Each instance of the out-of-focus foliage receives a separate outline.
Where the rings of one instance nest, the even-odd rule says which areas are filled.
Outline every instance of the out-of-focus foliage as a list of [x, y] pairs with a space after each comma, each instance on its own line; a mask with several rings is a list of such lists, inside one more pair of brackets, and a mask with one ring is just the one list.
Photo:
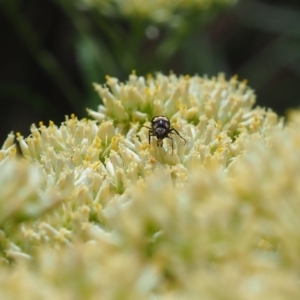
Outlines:
[[171, 25], [176, 25], [172, 22], [180, 22], [186, 23], [192, 20], [184, 20], [186, 15], [199, 14], [203, 14], [207, 10], [213, 10], [215, 5], [227, 5], [234, 4], [237, 0], [191, 0], [187, 1], [181, 0], [155, 0], [151, 1], [133, 0], [126, 1], [110, 0], [78, 0], [79, 5], [85, 5], [85, 8], [90, 9], [97, 9], [99, 13], [114, 18], [118, 17], [125, 18], [142, 19], [154, 22], [155, 23], [163, 23]]

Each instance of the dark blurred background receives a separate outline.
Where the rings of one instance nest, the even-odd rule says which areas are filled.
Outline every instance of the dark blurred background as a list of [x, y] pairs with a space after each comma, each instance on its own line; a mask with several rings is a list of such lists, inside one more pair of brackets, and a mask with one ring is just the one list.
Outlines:
[[2, 39], [0, 50], [0, 98], [1, 102], [0, 119], [0, 145], [10, 131], [20, 131], [22, 135], [28, 136], [30, 124], [42, 121], [47, 124], [50, 119], [59, 125], [68, 114], [75, 113], [79, 118], [86, 117], [85, 107], [96, 109], [99, 99], [93, 89], [92, 82], [104, 83], [106, 75], [115, 76], [124, 81], [134, 68], [139, 76], [158, 70], [168, 74], [171, 69], [178, 74], [194, 74], [214, 76], [223, 71], [228, 77], [237, 74], [241, 79], [247, 79], [249, 84], [256, 92], [258, 105], [270, 107], [283, 116], [288, 108], [298, 108], [300, 101], [300, 0], [240, 0], [234, 5], [223, 7], [217, 5], [202, 11], [187, 8], [175, 10], [172, 16], [159, 21], [138, 14], [126, 15], [114, 8], [101, 10], [84, 5], [79, 1], [69, 0], [1, 0], [0, 5], [0, 28]]

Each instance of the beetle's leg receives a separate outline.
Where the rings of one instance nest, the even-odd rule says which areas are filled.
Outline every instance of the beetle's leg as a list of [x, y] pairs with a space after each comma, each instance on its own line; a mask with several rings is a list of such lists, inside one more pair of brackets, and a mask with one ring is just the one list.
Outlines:
[[149, 129], [148, 136], [149, 145], [151, 142], [151, 136], [154, 136], [152, 128], [151, 128], [147, 126], [143, 126], [145, 125], [141, 126], [144, 127], [148, 129]]
[[[151, 129], [150, 128], [148, 135], [149, 141], [149, 145], [151, 142], [151, 137], [155, 137], [156, 136], [153, 130]], [[159, 146], [159, 141], [160, 141], [162, 140], [157, 140], [157, 146]]]
[[151, 136], [153, 136], [153, 131], [151, 130], [149, 130], [148, 134], [149, 144], [150, 146], [151, 140]]
[[160, 147], [158, 146], [162, 147], [163, 145], [163, 140], [161, 139], [157, 139], [157, 147]]
[[172, 133], [173, 130], [180, 138], [184, 140], [184, 144], [186, 144], [186, 139], [183, 138], [178, 132], [175, 128], [171, 128], [169, 131], [169, 133]]

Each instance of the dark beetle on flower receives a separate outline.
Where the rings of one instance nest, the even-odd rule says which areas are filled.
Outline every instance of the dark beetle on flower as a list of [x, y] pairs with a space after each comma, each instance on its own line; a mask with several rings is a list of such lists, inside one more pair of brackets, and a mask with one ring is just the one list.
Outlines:
[[173, 153], [173, 138], [169, 136], [169, 134], [173, 134], [175, 132], [180, 138], [184, 140], [184, 144], [186, 144], [186, 140], [181, 136], [175, 128], [171, 128], [170, 124], [170, 120], [167, 117], [163, 116], [156, 116], [152, 118], [151, 123], [151, 128], [146, 126], [142, 126], [149, 129], [149, 145], [151, 141], [151, 137], [154, 136], [157, 138], [157, 145], [158, 147], [163, 145], [163, 140], [164, 138], [168, 138], [172, 140], [172, 155]]

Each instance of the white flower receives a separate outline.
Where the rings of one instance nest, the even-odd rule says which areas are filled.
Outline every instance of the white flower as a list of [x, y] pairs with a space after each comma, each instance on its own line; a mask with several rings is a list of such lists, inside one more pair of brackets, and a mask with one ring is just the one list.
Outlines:
[[[146, 78], [132, 74], [127, 83], [120, 83], [114, 78], [107, 78], [107, 86], [97, 86], [98, 93], [106, 99], [97, 112], [89, 111], [96, 120], [79, 120], [73, 115], [58, 127], [53, 123], [31, 127], [31, 135], [25, 139], [18, 133], [17, 138], [24, 156], [23, 160], [11, 159], [15, 152], [11, 135], [2, 148], [0, 164], [0, 187], [3, 192], [0, 196], [0, 235], [1, 253], [6, 262], [12, 261], [16, 264], [9, 269], [0, 268], [0, 291], [6, 297], [11, 292], [19, 298], [26, 293], [29, 297], [48, 299], [80, 297], [114, 299], [182, 298], [191, 299], [204, 295], [209, 299], [222, 298], [224, 289], [227, 296], [244, 300], [261, 298], [270, 300], [275, 295], [295, 299], [300, 297], [298, 282], [300, 193], [299, 124], [297, 112], [292, 115], [290, 124], [286, 126], [273, 112], [260, 108], [253, 108], [255, 97], [253, 91], [235, 77], [228, 81], [221, 75], [212, 79], [193, 76], [158, 75]], [[177, 134], [172, 135], [174, 144], [167, 138], [163, 139], [163, 147], [158, 147], [156, 136], [149, 135], [150, 120], [159, 113], [170, 119], [172, 127], [184, 137], [186, 144]], [[48, 296], [39, 293], [42, 288]], [[221, 288], [216, 290], [216, 281]]]

